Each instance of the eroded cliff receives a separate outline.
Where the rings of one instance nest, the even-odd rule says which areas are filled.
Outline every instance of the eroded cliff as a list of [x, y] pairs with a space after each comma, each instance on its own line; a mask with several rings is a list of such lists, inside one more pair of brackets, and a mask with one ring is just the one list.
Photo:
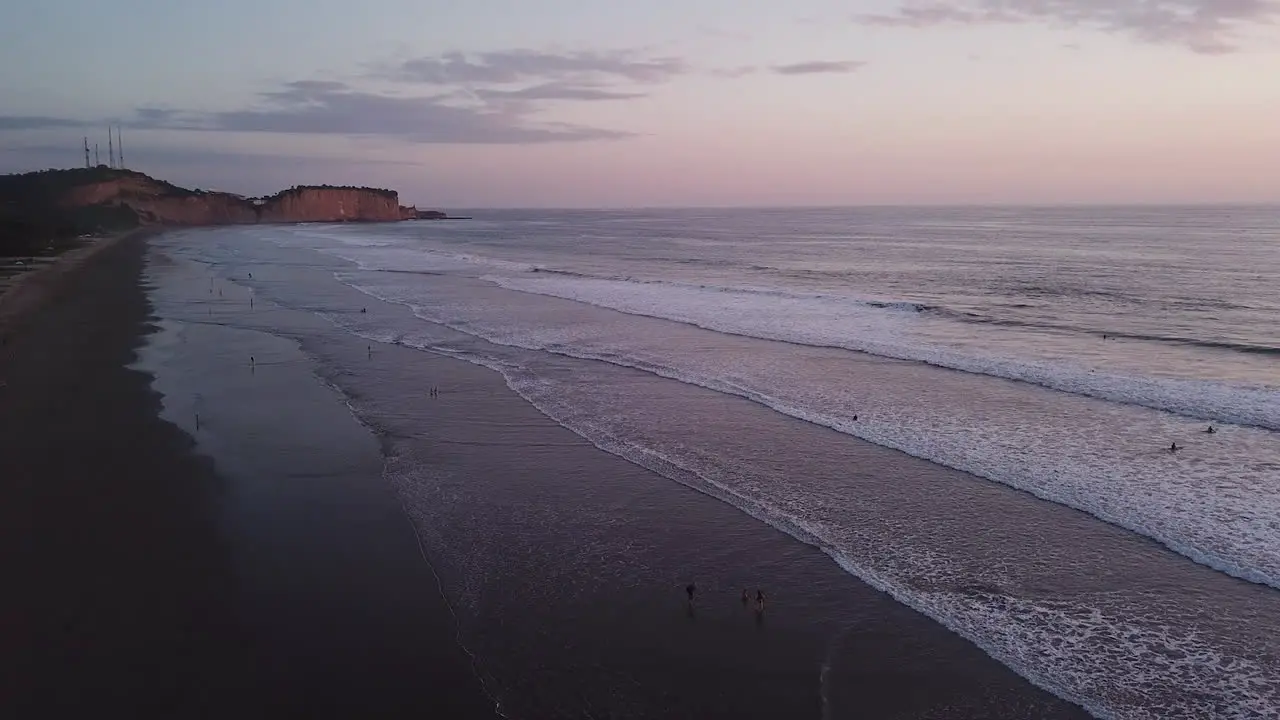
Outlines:
[[297, 186], [265, 198], [249, 198], [229, 193], [186, 189], [141, 173], [103, 167], [47, 171], [0, 177], [0, 230], [11, 229], [0, 234], [50, 236], [121, 229], [146, 224], [194, 226], [265, 223], [334, 222], [382, 222], [436, 217], [437, 213], [400, 206], [397, 192], [378, 188], [343, 186]]
[[397, 192], [383, 189], [353, 187], [299, 186], [264, 199], [256, 206], [259, 222], [332, 222], [355, 221], [396, 221], [416, 216], [407, 215], [411, 209], [400, 206]]

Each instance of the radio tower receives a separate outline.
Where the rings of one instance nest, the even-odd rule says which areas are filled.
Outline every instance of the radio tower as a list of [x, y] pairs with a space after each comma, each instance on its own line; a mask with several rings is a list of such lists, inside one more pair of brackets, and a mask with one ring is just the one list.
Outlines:
[[90, 169], [89, 158], [89, 150], [86, 136], [84, 139], [85, 165], [86, 169]]
[[100, 165], [99, 144], [95, 141], [94, 150], [94, 166], [96, 167]]
[[125, 169], [125, 165], [123, 151], [123, 144], [120, 125], [116, 127], [117, 138], [117, 148], [119, 164], [119, 169]]
[[115, 166], [115, 161], [114, 142], [113, 135], [109, 125], [109, 167], [114, 168]]

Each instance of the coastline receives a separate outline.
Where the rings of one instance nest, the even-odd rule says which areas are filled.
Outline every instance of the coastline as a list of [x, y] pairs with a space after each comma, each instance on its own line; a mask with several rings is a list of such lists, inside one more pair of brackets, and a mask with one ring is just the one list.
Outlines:
[[[341, 389], [352, 410], [380, 436], [388, 460], [386, 477], [398, 490], [459, 623], [459, 640], [476, 661], [487, 686], [511, 717], [560, 717], [613, 712], [618, 717], [1024, 717], [1086, 717], [1084, 711], [1037, 688], [949, 630], [856, 579], [816, 549], [724, 503], [606, 452], [543, 414], [486, 367], [384, 341], [373, 344], [332, 324], [334, 314], [376, 324], [408, 309], [376, 303], [352, 288], [336, 284], [324, 262], [208, 266], [186, 262], [188, 242], [218, 242], [213, 234], [164, 242], [182, 269], [163, 288], [216, 287], [206, 307], [193, 295], [170, 303], [175, 319], [193, 323], [212, 314], [214, 322], [283, 335], [299, 343], [327, 383]], [[760, 587], [770, 597], [767, 619], [741, 607], [739, 592]], [[297, 311], [276, 305], [273, 292], [296, 287], [314, 288]], [[697, 608], [690, 614], [682, 589], [692, 579], [699, 587]], [[665, 382], [635, 371], [633, 381], [660, 385]], [[442, 389], [434, 400], [425, 391], [430, 384]]]
[[58, 254], [43, 265], [14, 275], [6, 281], [0, 293], [0, 337], [15, 330], [23, 324], [24, 319], [35, 313], [46, 303], [54, 300], [65, 288], [66, 275], [71, 274], [98, 254], [129, 238], [150, 236], [163, 231], [159, 228], [144, 227], [128, 231], [109, 234]]
[[126, 368], [145, 331], [149, 310], [139, 282], [145, 235], [125, 234], [96, 245], [37, 274], [18, 290], [19, 304], [7, 293], [7, 336], [0, 358], [0, 456], [6, 460], [0, 491], [0, 539], [10, 590], [0, 595], [6, 688], [0, 694], [11, 718], [115, 708], [138, 714], [189, 710], [216, 702], [205, 694], [202, 677], [211, 674], [235, 677], [235, 626], [219, 611], [230, 577], [209, 506], [220, 485], [208, 462], [190, 453], [190, 439], [156, 416], [159, 404], [146, 375]]
[[[477, 689], [466, 658], [454, 644], [454, 627], [398, 505], [380, 482], [381, 456], [350, 449], [372, 440], [309, 372], [290, 372], [291, 381], [274, 383], [275, 399], [316, 419], [303, 431], [278, 434], [308, 449], [318, 439], [348, 457], [344, 474], [294, 475], [294, 463], [271, 466], [273, 448], [247, 448], [216, 458], [193, 436], [162, 417], [165, 407], [154, 377], [135, 364], [158, 337], [143, 275], [152, 232], [124, 234], [89, 249], [37, 283], [24, 284], [21, 316], [0, 352], [0, 454], [6, 465], [0, 485], [0, 537], [9, 590], [0, 594], [0, 716], [47, 717], [119, 711], [137, 717], [213, 717], [259, 711], [347, 718], [358, 711], [417, 715], [444, 712], [451, 717], [492, 717], [492, 705]], [[247, 497], [262, 521], [253, 527], [227, 509]], [[226, 424], [241, 444], [254, 434], [233, 417]], [[438, 693], [423, 692], [423, 678], [431, 678]], [[228, 381], [239, 373], [224, 372], [209, 379]], [[317, 392], [330, 412], [316, 412]], [[218, 335], [205, 350], [215, 350], [226, 338]], [[251, 347], [255, 339], [239, 337], [237, 347]]]
[[[262, 297], [249, 307], [243, 285], [183, 270], [168, 238], [142, 234], [114, 242], [59, 275], [65, 286], [31, 311], [0, 357], [0, 373], [18, 381], [0, 389], [3, 457], [15, 459], [2, 485], [3, 541], [19, 592], [4, 598], [5, 701], [14, 717], [120, 709], [138, 716], [214, 715], [256, 709], [340, 718], [355, 711], [492, 718], [495, 701], [513, 717], [572, 716], [603, 711], [637, 717], [917, 716], [1084, 717], [1082, 710], [1040, 691], [963, 639], [845, 573], [821, 552], [713, 499], [599, 449], [533, 408], [490, 369], [396, 345], [368, 345], [309, 312], [287, 310]], [[738, 589], [762, 586], [771, 599], [767, 620], [739, 607]], [[351, 416], [375, 401], [398, 409], [391, 418], [361, 415], [377, 437]], [[681, 587], [691, 579], [700, 587], [696, 612], [684, 604]], [[261, 269], [256, 283], [303, 281]], [[444, 389], [435, 403], [421, 392], [427, 378]], [[354, 307], [360, 295], [349, 289], [333, 301]]]

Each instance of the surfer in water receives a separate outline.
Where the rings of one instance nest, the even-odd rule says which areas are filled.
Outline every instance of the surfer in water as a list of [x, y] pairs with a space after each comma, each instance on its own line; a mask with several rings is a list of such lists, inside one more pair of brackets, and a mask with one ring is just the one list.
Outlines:
[[1169, 448], [1170, 453], [1178, 451], [1180, 448], [1176, 445], [1176, 441], [1170, 444], [1172, 445]]
[[1214, 434], [1217, 432], [1215, 428], [1211, 425], [1204, 431], [1208, 434]]

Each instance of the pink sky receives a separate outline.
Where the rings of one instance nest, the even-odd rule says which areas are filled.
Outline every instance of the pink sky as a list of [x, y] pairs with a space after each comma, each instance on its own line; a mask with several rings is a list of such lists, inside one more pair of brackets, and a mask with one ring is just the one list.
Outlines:
[[[630, 6], [557, 0], [538, 5], [482, 0], [462, 6], [387, 0], [363, 17], [337, 16], [337, 1], [252, 3], [234, 0], [220, 17], [253, 7], [261, 20], [252, 28], [180, 8], [148, 13], [142, 24], [123, 21], [133, 0], [107, 14], [91, 2], [73, 9], [17, 0], [17, 23], [0, 30], [0, 172], [75, 165], [82, 135], [93, 134], [105, 147], [105, 121], [123, 123], [132, 166], [189, 185], [259, 193], [302, 182], [360, 182], [396, 187], [408, 202], [440, 207], [1143, 202], [1280, 202], [1280, 14], [1273, 0], [1168, 0], [1153, 11], [1138, 0], [1063, 0], [1050, 11], [1032, 0], [802, 1], [790, 3], [661, 0]], [[66, 29], [73, 16], [95, 32]], [[36, 37], [63, 37], [63, 45], [34, 42]]]

